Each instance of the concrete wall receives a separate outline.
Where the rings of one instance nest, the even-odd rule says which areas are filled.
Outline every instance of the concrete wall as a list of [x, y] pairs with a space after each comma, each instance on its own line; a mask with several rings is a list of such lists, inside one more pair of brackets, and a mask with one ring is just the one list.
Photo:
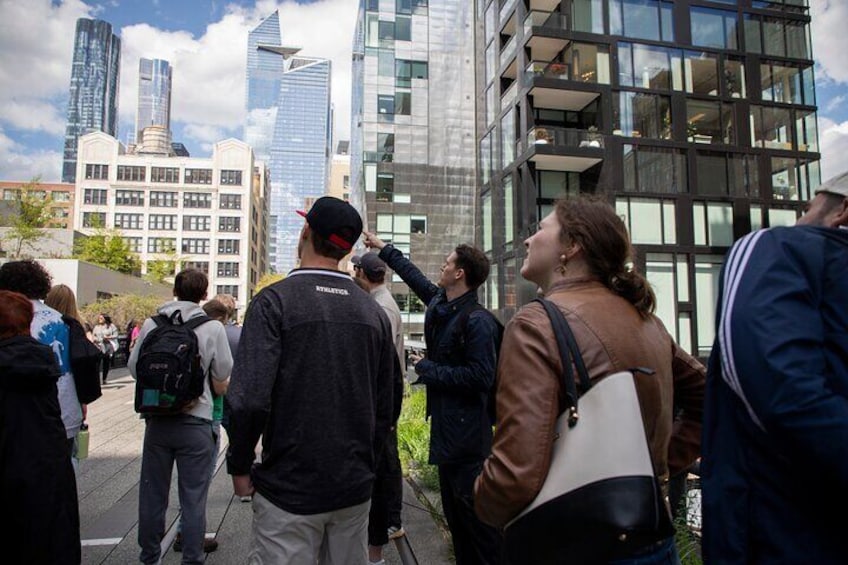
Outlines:
[[[75, 242], [80, 238], [87, 237], [82, 233], [74, 230], [53, 228], [44, 228], [44, 236], [32, 242], [32, 245], [24, 244], [21, 251], [22, 255], [37, 257], [67, 257], [72, 255]], [[0, 227], [0, 255], [7, 255], [14, 250], [15, 242], [7, 237], [11, 228], [5, 227]]]
[[73, 259], [37, 259], [46, 268], [53, 278], [53, 284], [65, 284], [74, 290], [80, 307], [95, 301], [99, 298], [108, 298], [114, 295], [132, 294], [137, 295], [151, 295], [161, 297], [163, 302], [173, 298], [172, 287], [168, 285], [152, 283], [139, 278], [124, 274], [102, 267]]

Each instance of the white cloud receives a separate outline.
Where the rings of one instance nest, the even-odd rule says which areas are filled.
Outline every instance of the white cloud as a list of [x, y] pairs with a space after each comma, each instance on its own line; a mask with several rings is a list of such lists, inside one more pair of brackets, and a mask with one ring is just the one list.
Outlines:
[[[76, 20], [80, 17], [92, 15], [93, 9], [78, 0], [68, 0], [56, 6], [50, 0], [12, 1], [0, 1], [0, 22], [4, 22], [0, 34], [0, 52], [4, 53], [0, 61], [0, 106], [3, 110], [0, 119], [15, 127], [57, 133], [54, 116], [60, 116], [63, 132], [66, 100], [69, 84]], [[41, 111], [46, 104], [53, 107], [48, 118], [20, 115], [25, 112]], [[19, 114], [16, 118], [10, 118], [11, 113]]]
[[844, 157], [848, 152], [848, 121], [838, 123], [826, 117], [820, 117], [818, 121], [820, 143], [822, 180], [825, 181], [838, 174], [848, 170], [848, 161]]
[[0, 104], [0, 121], [20, 130], [43, 131], [53, 135], [60, 136], [64, 134], [66, 122], [66, 113], [60, 111], [56, 104], [42, 100], [22, 98], [22, 100], [12, 99]]
[[[241, 134], [245, 112], [245, 75], [247, 34], [265, 17], [279, 9], [284, 44], [301, 46], [303, 55], [330, 58], [333, 66], [332, 100], [335, 111], [335, 130], [337, 137], [347, 139], [349, 131], [351, 45], [358, 2], [351, 0], [319, 0], [302, 6], [292, 1], [260, 0], [251, 8], [228, 4], [222, 18], [208, 25], [203, 34], [197, 38], [186, 31], [166, 31], [145, 23], [114, 30], [122, 39], [121, 78], [119, 108], [122, 140], [134, 125], [137, 100], [138, 58], [143, 57], [168, 59], [174, 67], [172, 122], [179, 122], [207, 151], [212, 133], [219, 132], [225, 137]], [[58, 4], [50, 0], [0, 0], [0, 53], [0, 128], [49, 133], [55, 137], [55, 149], [61, 153], [76, 20], [80, 17], [96, 17], [101, 8], [85, 4], [82, 0], [64, 0]], [[18, 162], [25, 148], [17, 145], [17, 153], [8, 153], [10, 147], [0, 145], [0, 177], [12, 174], [6, 169], [12, 161]], [[56, 152], [34, 152], [33, 160], [43, 162], [56, 159]]]
[[818, 66], [818, 79], [830, 79], [841, 83], [848, 82], [848, 64], [846, 64], [845, 54], [848, 50], [848, 36], [845, 32], [844, 24], [848, 19], [848, 3], [843, 0], [810, 0], [810, 13], [812, 18], [811, 31], [813, 46], [813, 54]]
[[59, 182], [63, 156], [60, 151], [32, 151], [22, 146], [10, 138], [0, 128], [0, 178], [7, 180], [20, 180], [25, 181], [37, 177], [44, 182]]
[[835, 110], [839, 109], [842, 104], [846, 99], [846, 95], [837, 95], [830, 99], [824, 107], [823, 110], [829, 113]]
[[247, 34], [264, 18], [279, 9], [283, 44], [301, 46], [303, 55], [330, 58], [333, 66], [332, 100], [335, 110], [335, 130], [338, 137], [347, 139], [350, 119], [351, 48], [357, 5], [351, 0], [320, 0], [311, 4], [299, 5], [290, 0], [279, 2], [261, 0], [251, 9], [233, 5], [227, 7], [225, 16], [219, 21], [208, 26], [203, 36], [196, 38], [187, 32], [163, 31], [144, 23], [122, 28], [122, 59], [120, 111], [122, 124], [134, 124], [137, 100], [138, 61], [140, 57], [166, 59], [173, 66], [172, 107], [172, 121], [186, 123], [186, 134], [206, 144], [223, 138], [211, 139], [210, 133], [225, 130], [240, 136], [245, 118], [245, 70], [247, 54]]

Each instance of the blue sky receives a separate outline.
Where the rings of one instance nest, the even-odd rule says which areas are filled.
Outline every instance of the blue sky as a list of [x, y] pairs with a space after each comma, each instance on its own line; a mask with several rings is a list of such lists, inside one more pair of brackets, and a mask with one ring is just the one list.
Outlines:
[[[0, 0], [0, 147], [0, 180], [24, 180], [40, 175], [43, 181], [59, 180], [75, 22], [78, 17], [96, 17], [109, 21], [122, 40], [122, 64], [119, 111], [120, 116], [119, 137], [124, 142], [135, 120], [138, 57], [167, 59], [173, 65], [172, 126], [175, 141], [183, 141], [194, 156], [208, 155], [215, 140], [240, 136], [244, 115], [244, 77], [247, 32], [275, 10], [279, 9], [284, 44], [300, 46], [304, 54], [332, 59], [333, 67], [333, 98], [336, 139], [346, 139], [349, 131], [350, 81], [350, 52], [358, 0], [80, 0]], [[843, 27], [848, 18], [848, 0], [810, 0], [819, 111], [819, 131], [824, 179], [848, 169], [848, 101], [848, 36]]]

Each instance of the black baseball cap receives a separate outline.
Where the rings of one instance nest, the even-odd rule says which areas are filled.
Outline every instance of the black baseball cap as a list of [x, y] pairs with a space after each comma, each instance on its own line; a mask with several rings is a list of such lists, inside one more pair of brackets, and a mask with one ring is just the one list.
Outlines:
[[332, 196], [325, 196], [317, 199], [308, 212], [298, 210], [297, 213], [305, 218], [311, 229], [339, 248], [346, 251], [351, 249], [361, 235], [363, 226], [359, 213], [348, 203]]
[[360, 256], [358, 255], [351, 258], [351, 263], [356, 266], [362, 268], [366, 274], [375, 275], [385, 273], [387, 269], [387, 266], [385, 262], [379, 258], [378, 254], [374, 252], [370, 252]]

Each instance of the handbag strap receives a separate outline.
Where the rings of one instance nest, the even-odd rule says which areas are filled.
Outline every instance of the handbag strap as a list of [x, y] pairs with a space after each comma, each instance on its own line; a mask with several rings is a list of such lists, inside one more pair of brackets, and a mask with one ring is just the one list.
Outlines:
[[567, 321], [557, 306], [551, 301], [541, 298], [533, 299], [542, 305], [550, 319], [558, 347], [563, 368], [562, 380], [567, 404], [566, 408], [569, 412], [568, 422], [570, 427], [575, 426], [579, 417], [578, 406], [579, 397], [572, 369], [572, 359], [577, 370], [582, 392], [585, 393], [591, 386], [587, 371], [575, 339]]

